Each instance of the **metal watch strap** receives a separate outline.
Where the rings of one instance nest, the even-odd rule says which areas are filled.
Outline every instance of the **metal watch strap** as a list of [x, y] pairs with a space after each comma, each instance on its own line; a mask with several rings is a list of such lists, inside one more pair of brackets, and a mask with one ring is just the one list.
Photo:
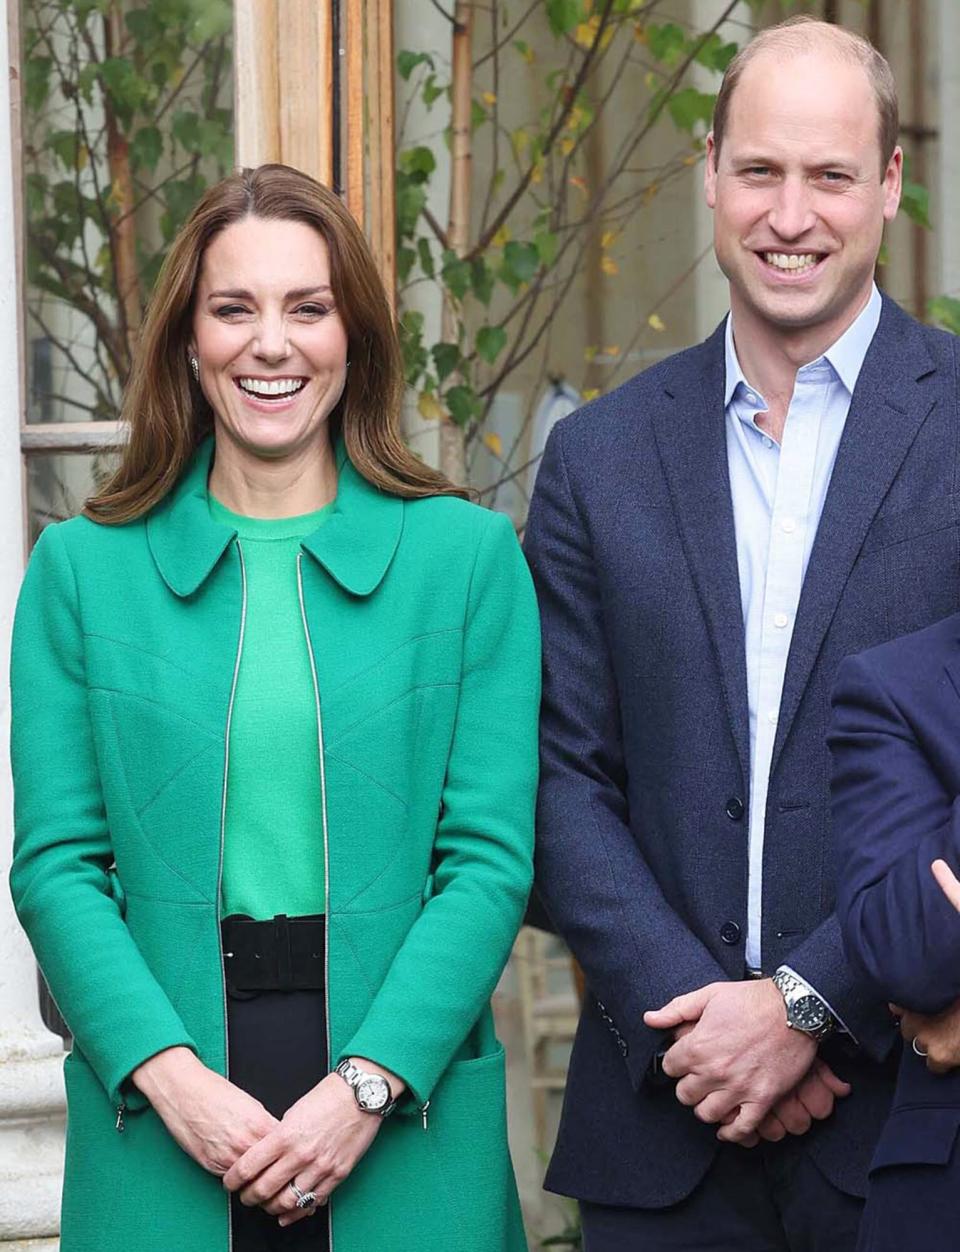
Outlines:
[[[829, 1006], [814, 988], [786, 967], [779, 967], [775, 973], [772, 980], [783, 997], [787, 1013], [787, 1023], [790, 1028], [806, 1034], [818, 1043], [837, 1029], [837, 1021]], [[822, 1006], [826, 1016], [824, 1022], [819, 1026], [813, 1029], [805, 1027], [794, 1019], [791, 1011], [794, 1004], [806, 997], [814, 999]]]
[[[389, 1085], [382, 1076], [363, 1071], [348, 1059], [343, 1059], [335, 1068], [334, 1073], [341, 1077], [353, 1091], [358, 1104], [362, 1111], [384, 1118], [390, 1115], [396, 1107], [397, 1100], [389, 1096]], [[388, 1096], [387, 1102], [381, 1109], [365, 1108], [360, 1102], [358, 1089], [362, 1083], [369, 1079], [375, 1079], [382, 1082], [387, 1086]]]

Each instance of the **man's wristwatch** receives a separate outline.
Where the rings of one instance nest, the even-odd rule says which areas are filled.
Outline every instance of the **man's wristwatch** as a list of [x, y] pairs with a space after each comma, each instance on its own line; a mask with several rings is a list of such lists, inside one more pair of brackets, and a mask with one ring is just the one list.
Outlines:
[[810, 985], [786, 967], [781, 966], [776, 972], [772, 980], [784, 999], [788, 1026], [807, 1035], [817, 1043], [836, 1031], [837, 1022], [829, 1007]]
[[337, 1066], [334, 1072], [338, 1075], [352, 1088], [358, 1107], [365, 1112], [371, 1113], [381, 1117], [386, 1117], [394, 1111], [398, 1100], [392, 1098], [389, 1084], [383, 1076], [361, 1070], [348, 1059], [344, 1059]]

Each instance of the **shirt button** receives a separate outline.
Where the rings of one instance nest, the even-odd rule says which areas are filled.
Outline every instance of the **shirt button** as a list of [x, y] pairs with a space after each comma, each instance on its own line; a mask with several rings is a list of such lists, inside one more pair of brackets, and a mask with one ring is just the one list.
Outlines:
[[764, 437], [763, 443], [766, 448], [772, 448], [773, 444], [773, 440], [768, 437]]
[[776, 724], [778, 719], [778, 714], [777, 710], [770, 710], [767, 714], [767, 719], [770, 724]]
[[796, 530], [796, 522], [794, 518], [787, 517], [782, 520], [781, 524], [781, 528], [784, 533], [791, 534]]
[[745, 807], [742, 799], [737, 796], [730, 797], [726, 803], [725, 810], [726, 814], [731, 821], [740, 821], [744, 815]]
[[781, 629], [785, 628], [788, 624], [789, 619], [787, 614], [780, 612], [775, 615], [774, 619], [774, 623], [776, 627]]
[[746, 391], [745, 396], [746, 400], [750, 403], [757, 403], [757, 395], [751, 391]]
[[734, 945], [740, 940], [740, 928], [735, 922], [729, 921], [722, 925], [720, 932], [720, 937], [723, 942], [728, 945]]

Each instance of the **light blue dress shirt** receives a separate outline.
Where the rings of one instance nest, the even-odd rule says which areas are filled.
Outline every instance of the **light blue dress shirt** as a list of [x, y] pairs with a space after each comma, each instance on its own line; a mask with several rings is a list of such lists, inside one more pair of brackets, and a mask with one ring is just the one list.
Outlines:
[[745, 379], [736, 354], [731, 316], [727, 318], [725, 407], [726, 439], [735, 526], [739, 576], [745, 632], [750, 746], [748, 901], [746, 964], [762, 969], [761, 930], [764, 827], [770, 769], [787, 658], [803, 582], [855, 385], [870, 343], [879, 323], [882, 301], [875, 285], [867, 305], [846, 332], [821, 356], [798, 370], [780, 445], [755, 424], [768, 407], [762, 395]]

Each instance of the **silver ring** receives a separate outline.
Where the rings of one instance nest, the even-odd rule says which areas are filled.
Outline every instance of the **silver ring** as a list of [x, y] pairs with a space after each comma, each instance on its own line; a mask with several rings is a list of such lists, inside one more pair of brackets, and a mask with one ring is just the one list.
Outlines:
[[912, 1049], [917, 1056], [921, 1058], [926, 1058], [928, 1054], [918, 1045], [917, 1037], [914, 1037], [911, 1042]]
[[312, 1191], [304, 1192], [299, 1188], [295, 1182], [291, 1180], [288, 1185], [293, 1191], [296, 1197], [296, 1207], [300, 1210], [316, 1206], [318, 1201], [316, 1194]]

